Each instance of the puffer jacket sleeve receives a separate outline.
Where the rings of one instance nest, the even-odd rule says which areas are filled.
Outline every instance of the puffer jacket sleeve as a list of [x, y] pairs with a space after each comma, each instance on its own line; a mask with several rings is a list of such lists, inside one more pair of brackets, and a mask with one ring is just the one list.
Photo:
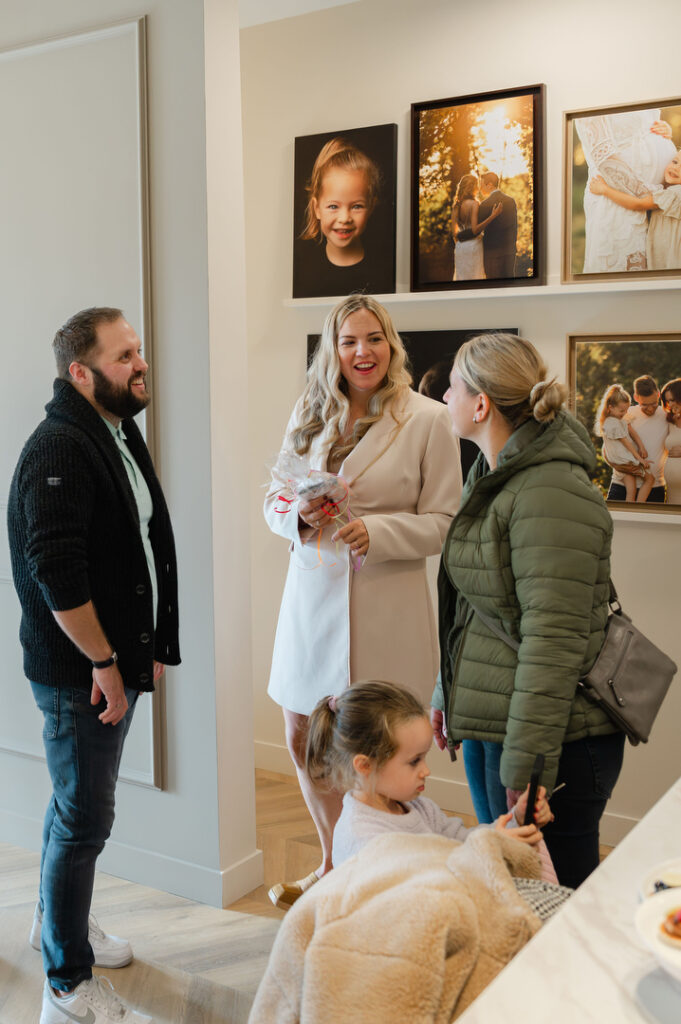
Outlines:
[[586, 665], [593, 661], [600, 646], [607, 617], [607, 591], [609, 575], [612, 519], [591, 484], [569, 490], [556, 488], [549, 470], [544, 481], [535, 480], [517, 492], [509, 522], [511, 564], [519, 610], [520, 644], [500, 769], [503, 784], [511, 788], [524, 789], [529, 781], [536, 753], [543, 752], [546, 758], [543, 782], [550, 793], [555, 783], [559, 758], [578, 681]]

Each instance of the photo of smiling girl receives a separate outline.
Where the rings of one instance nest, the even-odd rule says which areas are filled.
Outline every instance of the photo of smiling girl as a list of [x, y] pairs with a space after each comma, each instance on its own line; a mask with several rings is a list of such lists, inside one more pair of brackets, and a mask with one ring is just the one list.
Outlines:
[[389, 125], [328, 135], [296, 138], [293, 298], [343, 295], [356, 291], [385, 293], [395, 291], [395, 218], [394, 214], [396, 125]]

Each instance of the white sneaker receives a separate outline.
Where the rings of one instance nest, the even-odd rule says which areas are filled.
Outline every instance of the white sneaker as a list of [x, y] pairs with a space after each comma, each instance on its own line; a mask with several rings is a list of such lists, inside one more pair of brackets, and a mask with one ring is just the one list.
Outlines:
[[45, 983], [40, 1024], [119, 1024], [154, 1024], [151, 1017], [133, 1010], [125, 1005], [117, 996], [109, 980], [102, 976], [94, 976], [90, 979], [82, 982], [69, 995], [60, 997], [56, 996], [48, 981]]
[[[133, 952], [128, 941], [113, 935], [106, 934], [97, 923], [95, 917], [91, 914], [88, 921], [89, 927], [88, 937], [95, 959], [95, 966], [106, 968], [117, 968], [124, 967], [133, 960]], [[41, 951], [42, 911], [37, 903], [29, 938], [30, 945], [36, 950]]]

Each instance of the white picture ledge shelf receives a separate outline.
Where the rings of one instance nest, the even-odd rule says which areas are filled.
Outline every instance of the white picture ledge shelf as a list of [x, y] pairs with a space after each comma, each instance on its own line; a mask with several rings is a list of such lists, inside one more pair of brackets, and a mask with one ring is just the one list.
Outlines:
[[[376, 295], [374, 297], [384, 305], [409, 303], [450, 302], [454, 300], [488, 300], [492, 298], [567, 297], [577, 294], [595, 294], [627, 292], [681, 290], [681, 278], [665, 278], [663, 279], [648, 279], [636, 281], [620, 280], [612, 282], [602, 282], [521, 286], [497, 288], [479, 288], [413, 292], [406, 291]], [[320, 308], [333, 306], [342, 296], [285, 299], [283, 305], [288, 308]]]

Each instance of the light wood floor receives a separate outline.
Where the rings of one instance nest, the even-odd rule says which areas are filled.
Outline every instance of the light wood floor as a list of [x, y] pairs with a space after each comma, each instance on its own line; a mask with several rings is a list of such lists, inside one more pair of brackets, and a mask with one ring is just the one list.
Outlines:
[[[283, 913], [270, 904], [266, 892], [274, 882], [302, 877], [319, 865], [320, 850], [316, 834], [294, 777], [256, 771], [257, 846], [263, 851], [265, 884], [223, 911], [98, 872], [92, 909], [106, 930], [129, 938], [135, 951], [135, 961], [123, 970], [106, 971], [120, 996], [142, 1011], [153, 1015], [155, 1024], [245, 1024]], [[38, 884], [39, 857], [35, 854], [0, 843], [0, 1024], [38, 1024], [43, 980], [41, 956], [27, 944]], [[476, 823], [472, 816], [461, 815], [467, 826]]]

